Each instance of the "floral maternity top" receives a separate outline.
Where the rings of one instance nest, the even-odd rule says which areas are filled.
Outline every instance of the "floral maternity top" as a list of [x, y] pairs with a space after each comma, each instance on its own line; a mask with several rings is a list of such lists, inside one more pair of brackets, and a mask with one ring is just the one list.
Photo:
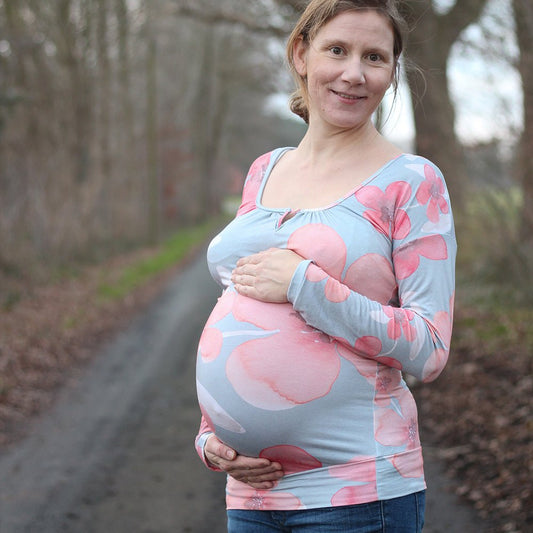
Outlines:
[[[394, 159], [339, 201], [323, 208], [295, 210], [263, 207], [260, 200], [272, 168], [288, 147], [261, 156], [253, 164], [246, 179], [242, 203], [234, 220], [210, 244], [207, 255], [211, 275], [225, 290], [211, 313], [200, 340], [197, 363], [197, 393], [203, 416], [196, 446], [202, 460], [205, 440], [212, 432], [243, 455], [269, 458], [282, 464], [286, 475], [271, 490], [257, 490], [228, 476], [226, 507], [242, 509], [289, 510], [356, 504], [402, 496], [425, 488], [415, 402], [401, 374], [408, 373], [426, 382], [436, 378], [447, 361], [451, 334], [456, 244], [448, 195], [442, 175], [432, 163], [422, 157], [404, 154]], [[229, 277], [238, 259], [272, 247], [289, 248], [304, 257], [291, 280], [286, 304], [266, 303], [236, 294]]]

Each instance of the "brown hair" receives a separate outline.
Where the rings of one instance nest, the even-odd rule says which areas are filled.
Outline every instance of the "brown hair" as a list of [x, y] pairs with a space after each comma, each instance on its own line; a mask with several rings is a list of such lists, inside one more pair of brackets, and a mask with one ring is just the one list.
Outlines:
[[406, 32], [407, 26], [397, 7], [395, 0], [311, 0], [302, 14], [288, 39], [286, 50], [288, 63], [292, 74], [297, 84], [297, 90], [291, 95], [290, 104], [291, 111], [301, 117], [308, 124], [309, 116], [307, 100], [307, 89], [306, 80], [296, 72], [293, 56], [295, 43], [300, 39], [309, 44], [324, 25], [336, 16], [346, 11], [363, 10], [374, 10], [386, 17], [390, 22], [393, 30], [394, 42], [393, 48], [394, 62], [394, 76], [393, 85], [395, 94], [398, 88], [399, 70], [399, 59], [404, 47], [404, 36]]

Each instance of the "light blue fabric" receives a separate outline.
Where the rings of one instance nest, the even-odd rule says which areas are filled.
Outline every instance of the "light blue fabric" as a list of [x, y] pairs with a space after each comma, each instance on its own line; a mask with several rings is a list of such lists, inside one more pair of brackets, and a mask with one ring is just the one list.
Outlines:
[[[445, 365], [449, 350], [453, 309], [456, 242], [448, 196], [440, 170], [424, 158], [406, 154], [392, 160], [337, 202], [319, 209], [268, 208], [261, 204], [262, 193], [274, 164], [288, 149], [282, 148], [258, 158], [251, 167], [244, 189], [242, 205], [235, 219], [213, 240], [208, 250], [208, 264], [214, 279], [225, 289], [200, 338], [197, 368], [198, 398], [204, 416], [199, 436], [210, 430], [241, 454], [266, 457], [281, 462], [287, 475], [270, 491], [256, 491], [230, 477], [227, 489], [228, 508], [291, 509], [349, 505], [404, 496], [425, 489], [415, 402], [402, 376], [402, 371], [428, 381], [436, 378]], [[305, 258], [291, 279], [287, 304], [268, 304], [237, 295], [229, 278], [239, 258], [273, 247], [290, 248]]]

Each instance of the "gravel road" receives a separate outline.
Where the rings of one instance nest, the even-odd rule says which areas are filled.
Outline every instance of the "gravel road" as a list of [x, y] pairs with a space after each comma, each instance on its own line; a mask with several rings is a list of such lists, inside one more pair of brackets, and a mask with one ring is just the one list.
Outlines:
[[[156, 301], [100, 352], [79, 378], [64, 388], [53, 408], [33, 424], [28, 437], [0, 453], [0, 533], [223, 533], [225, 528], [223, 475], [211, 473], [202, 466], [192, 447], [199, 419], [194, 386], [195, 354], [200, 331], [219, 294], [219, 289], [209, 278], [203, 254], [174, 279]], [[429, 488], [425, 533], [481, 533], [488, 530], [468, 507], [460, 504], [452, 494], [433, 450], [427, 449], [426, 466]]]

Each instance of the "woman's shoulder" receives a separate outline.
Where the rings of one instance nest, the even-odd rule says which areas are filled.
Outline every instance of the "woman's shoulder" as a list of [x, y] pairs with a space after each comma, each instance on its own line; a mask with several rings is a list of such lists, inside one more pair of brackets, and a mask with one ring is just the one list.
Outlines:
[[252, 162], [245, 179], [241, 205], [237, 213], [238, 216], [253, 210], [256, 206], [256, 199], [266, 174], [279, 158], [288, 148], [277, 148], [261, 155]]
[[410, 153], [403, 153], [395, 159], [394, 163], [393, 170], [398, 172], [402, 172], [407, 176], [411, 175], [415, 176], [420, 175], [424, 176], [425, 170], [430, 169], [435, 173], [442, 177], [442, 172], [436, 164], [424, 156]]
[[262, 154], [253, 161], [247, 173], [245, 181], [245, 185], [251, 182], [260, 183], [263, 179], [268, 169], [278, 160], [282, 153], [289, 148], [278, 148]]
[[406, 185], [415, 190], [424, 183], [431, 182], [437, 182], [442, 183], [442, 186], [446, 187], [443, 174], [437, 165], [430, 160], [423, 156], [407, 153], [403, 153], [390, 162], [380, 174], [379, 176], [383, 181], [383, 186], [396, 182]]
[[255, 174], [259, 171], [264, 172], [268, 167], [270, 165], [275, 163], [285, 151], [292, 149], [292, 147], [281, 147], [269, 151], [264, 153], [256, 158], [252, 163], [248, 172], [247, 177]]

